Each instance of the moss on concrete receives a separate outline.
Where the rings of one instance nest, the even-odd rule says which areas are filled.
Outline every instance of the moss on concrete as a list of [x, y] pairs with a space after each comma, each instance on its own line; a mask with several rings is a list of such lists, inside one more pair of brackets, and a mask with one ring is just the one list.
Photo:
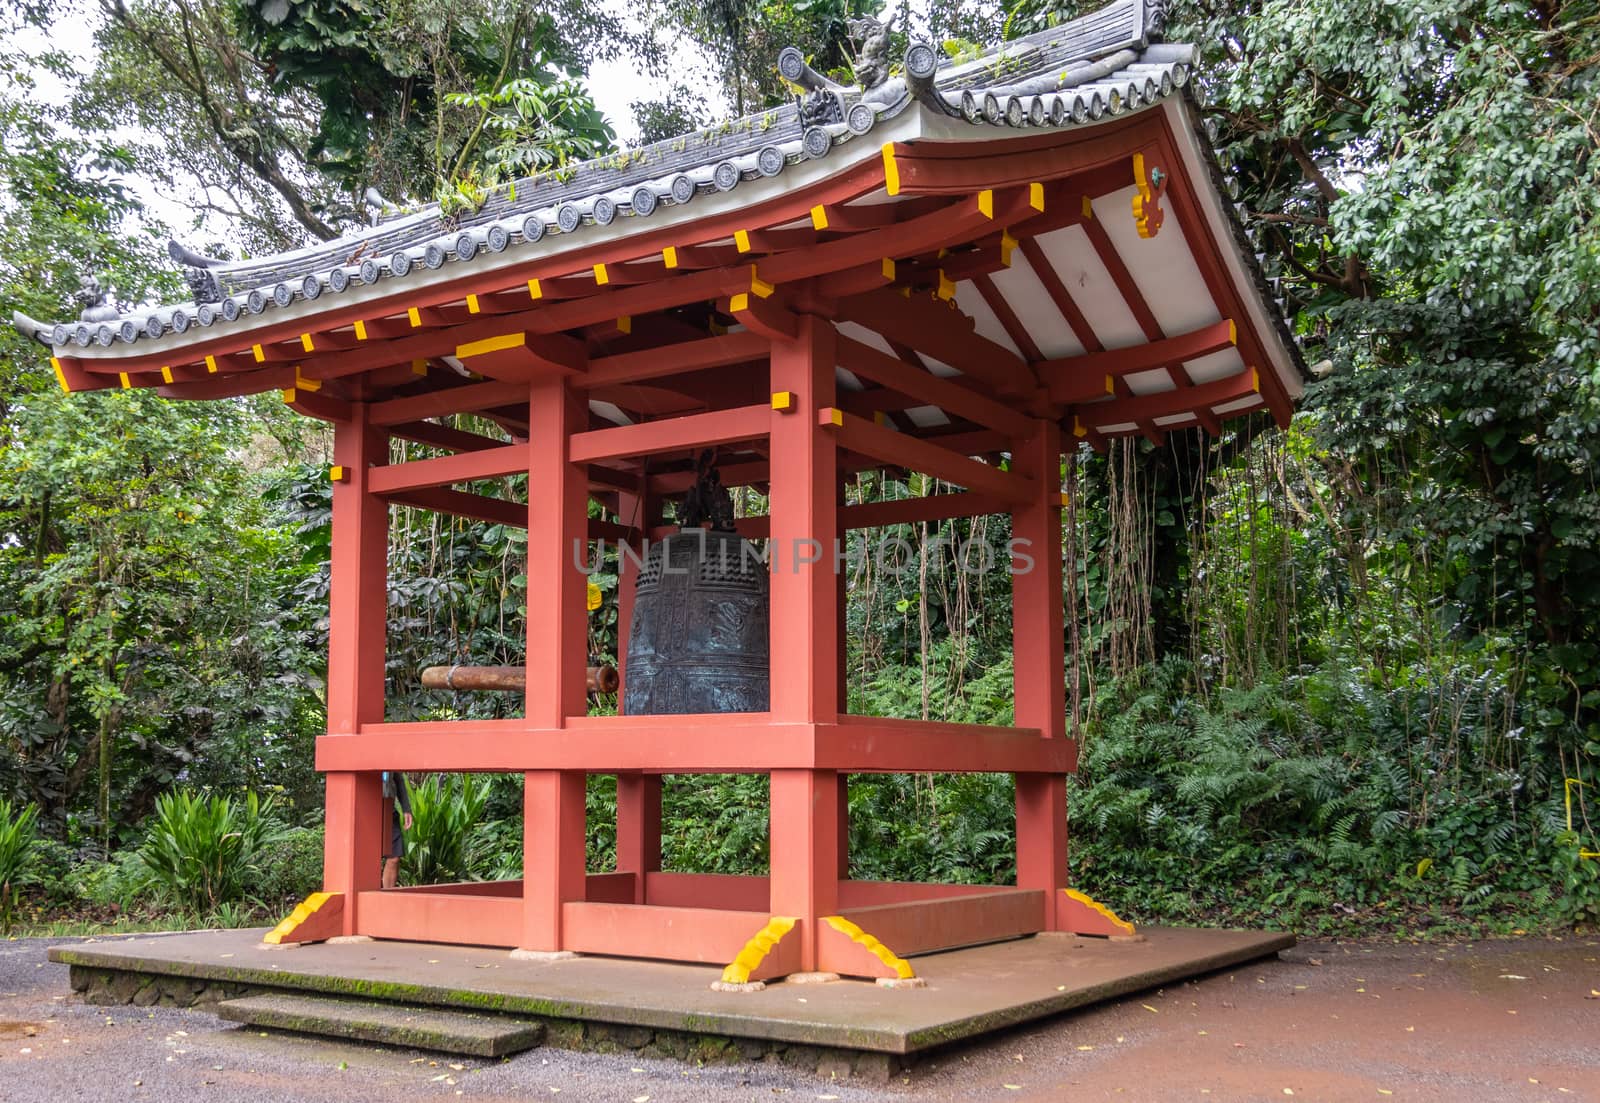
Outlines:
[[[718, 1033], [716, 1017], [682, 1015], [682, 1030], [592, 1020], [572, 1015], [573, 1004], [465, 990], [447, 990], [453, 1004], [473, 1007], [492, 1016], [514, 1015], [518, 1022], [531, 1022], [543, 1028], [545, 1045], [566, 1049], [677, 1060], [699, 1065], [771, 1061], [833, 1079], [851, 1077], [883, 1084], [906, 1063], [895, 1055], [839, 1047], [807, 1045]], [[304, 976], [267, 976], [280, 982], [266, 985], [255, 979], [264, 971], [218, 966], [197, 967], [217, 976], [201, 977], [73, 964], [69, 971], [71, 985], [89, 1004], [214, 1008], [219, 1002], [257, 995], [305, 994]], [[406, 1007], [422, 1002], [437, 1006], [439, 988], [323, 976], [328, 994], [359, 996], [382, 1005]], [[457, 1051], [448, 1039], [424, 1027], [386, 1027], [389, 1037], [374, 1040], [412, 1048]], [[324, 1016], [284, 1014], [254, 1025], [313, 1034], [331, 1034]], [[530, 1004], [549, 1009], [549, 1014], [527, 1012]], [[427, 994], [425, 1002], [410, 998], [420, 991]]]

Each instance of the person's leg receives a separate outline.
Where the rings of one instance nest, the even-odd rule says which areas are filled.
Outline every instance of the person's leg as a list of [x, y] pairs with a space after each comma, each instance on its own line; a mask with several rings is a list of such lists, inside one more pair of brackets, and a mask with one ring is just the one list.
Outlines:
[[391, 804], [385, 809], [390, 828], [390, 836], [382, 871], [381, 884], [382, 889], [397, 888], [399, 859], [403, 851], [403, 838], [400, 820]]

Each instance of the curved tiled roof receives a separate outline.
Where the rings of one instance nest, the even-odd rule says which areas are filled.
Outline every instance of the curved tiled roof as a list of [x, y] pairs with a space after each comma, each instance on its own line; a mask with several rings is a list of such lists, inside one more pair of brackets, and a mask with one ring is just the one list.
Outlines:
[[872, 88], [843, 87], [816, 76], [792, 50], [780, 58], [780, 70], [810, 91], [788, 104], [704, 130], [536, 176], [498, 190], [474, 213], [446, 217], [437, 205], [385, 219], [377, 225], [331, 241], [261, 259], [226, 263], [190, 258], [187, 274], [197, 300], [100, 320], [89, 313], [77, 323], [46, 324], [18, 315], [17, 327], [45, 344], [110, 347], [216, 325], [383, 281], [414, 280], [434, 270], [514, 249], [550, 248], [566, 236], [620, 219], [647, 218], [660, 209], [693, 203], [698, 195], [732, 191], [743, 181], [780, 175], [792, 164], [823, 158], [916, 103], [975, 125], [1014, 128], [1068, 128], [1155, 105], [1186, 85], [1196, 52], [1192, 46], [1152, 43], [1161, 30], [1162, 9], [1148, 0], [1119, 0], [1098, 12], [962, 58], [949, 59], [922, 43], [907, 52], [905, 72]]

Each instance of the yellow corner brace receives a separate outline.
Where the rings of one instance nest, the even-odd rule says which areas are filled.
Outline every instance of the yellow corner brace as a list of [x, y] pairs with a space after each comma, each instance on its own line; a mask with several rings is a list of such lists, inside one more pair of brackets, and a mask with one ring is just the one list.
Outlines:
[[1062, 890], [1069, 898], [1089, 908], [1129, 935], [1135, 934], [1135, 928], [1133, 924], [1122, 919], [1107, 907], [1085, 894], [1075, 889], [1067, 888]]
[[775, 916], [754, 936], [725, 968], [722, 975], [722, 982], [732, 984], [749, 984], [749, 977], [771, 951], [794, 927], [797, 921], [793, 918]]
[[867, 933], [854, 923], [839, 916], [823, 917], [823, 922], [861, 946], [895, 972], [900, 979], [910, 979], [916, 975], [908, 962], [897, 956], [877, 938]]
[[263, 941], [268, 943], [279, 944], [303, 923], [318, 911], [334, 894], [326, 892], [318, 892], [310, 895], [270, 932], [264, 936]]

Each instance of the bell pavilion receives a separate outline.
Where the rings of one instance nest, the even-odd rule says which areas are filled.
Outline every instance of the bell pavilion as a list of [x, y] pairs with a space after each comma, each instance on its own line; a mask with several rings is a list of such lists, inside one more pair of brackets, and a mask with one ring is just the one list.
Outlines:
[[[222, 263], [174, 246], [194, 300], [127, 313], [98, 302], [74, 323], [15, 322], [47, 346], [63, 389], [150, 388], [173, 400], [219, 400], [266, 391], [333, 428], [333, 536], [326, 731], [315, 753], [327, 783], [324, 887], [267, 937], [280, 943], [346, 936], [716, 964], [729, 985], [809, 971], [902, 981], [915, 975], [914, 955], [1052, 931], [1127, 937], [1134, 929], [1071, 887], [1067, 785], [1079, 752], [1065, 721], [1061, 463], [1064, 451], [1135, 434], [1151, 440], [1262, 411], [1286, 425], [1305, 371], [1232, 204], [1192, 94], [1196, 48], [1163, 42], [1160, 0], [1119, 0], [1092, 15], [954, 61], [918, 42], [893, 66], [876, 36], [847, 87], [816, 72], [791, 48], [777, 60], [796, 97], [782, 108], [517, 183], [468, 213], [390, 212], [345, 238], [274, 256]], [[695, 485], [710, 449], [723, 485], [757, 488], [770, 513], [736, 520], [742, 537], [767, 541], [769, 699], [765, 711], [591, 715], [586, 694], [586, 550], [597, 540], [638, 549], [664, 535], [662, 507]], [[1014, 576], [1015, 726], [978, 726], [850, 715], [842, 689], [842, 581], [831, 550], [851, 530], [1004, 513], [1033, 562]], [[516, 719], [396, 722], [385, 719], [386, 548], [395, 505], [527, 528], [526, 709]], [[870, 882], [848, 877], [847, 782], [853, 773], [1004, 772], [1015, 776], [1017, 883], [1006, 886]], [[380, 889], [384, 771], [514, 771], [525, 778], [525, 859], [521, 880]], [[752, 772], [770, 777], [770, 876], [704, 875], [661, 870], [662, 774]], [[585, 871], [585, 776], [617, 775], [617, 869]], [[859, 471], [920, 471], [960, 492], [842, 506], [841, 480]], [[486, 479], [526, 474], [527, 502], [482, 493]], [[638, 568], [628, 567], [619, 599], [626, 638]], [[391, 460], [397, 439], [427, 458]]]

